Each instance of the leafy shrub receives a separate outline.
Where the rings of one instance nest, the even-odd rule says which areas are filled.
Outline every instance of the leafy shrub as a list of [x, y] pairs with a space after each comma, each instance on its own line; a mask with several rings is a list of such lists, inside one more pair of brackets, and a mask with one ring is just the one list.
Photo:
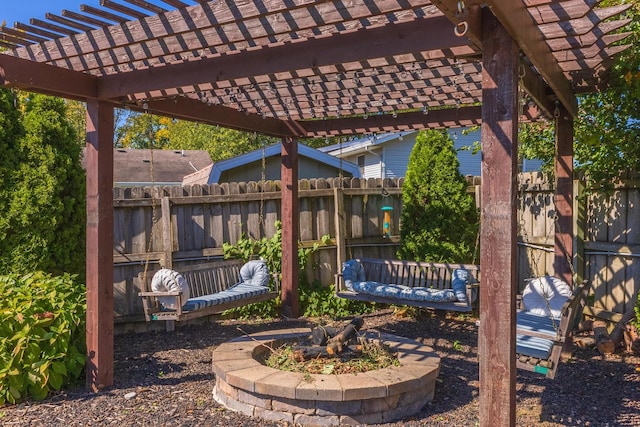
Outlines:
[[38, 400], [44, 399], [52, 389], [57, 390], [78, 378], [82, 371], [85, 361], [86, 344], [85, 339], [85, 320], [86, 310], [85, 287], [76, 282], [76, 276], [65, 274], [61, 276], [52, 276], [42, 272], [36, 272], [23, 275], [13, 274], [0, 277], [0, 404], [13, 403], [28, 397]]
[[335, 285], [329, 287], [323, 286], [315, 280], [313, 283], [299, 287], [300, 309], [303, 315], [307, 317], [314, 317], [329, 316], [333, 318], [337, 318], [348, 317], [354, 315], [374, 312], [378, 307], [375, 303], [365, 302], [339, 298], [335, 294]]
[[0, 111], [8, 115], [0, 120], [0, 136], [6, 136], [9, 140], [0, 142], [3, 154], [0, 158], [0, 272], [23, 273], [34, 271], [45, 271], [56, 274], [67, 272], [83, 275], [85, 266], [85, 174], [81, 166], [82, 147], [78, 145], [74, 128], [66, 117], [67, 106], [64, 100], [42, 95], [30, 95], [26, 101], [24, 112], [14, 106], [13, 101], [7, 98], [9, 92], [0, 90]]
[[420, 132], [410, 156], [402, 194], [403, 207], [401, 215], [401, 247], [398, 252], [398, 258], [437, 262], [472, 262], [478, 227], [478, 215], [473, 198], [467, 191], [468, 184], [459, 171], [459, 162], [452, 140], [442, 131], [431, 130]]

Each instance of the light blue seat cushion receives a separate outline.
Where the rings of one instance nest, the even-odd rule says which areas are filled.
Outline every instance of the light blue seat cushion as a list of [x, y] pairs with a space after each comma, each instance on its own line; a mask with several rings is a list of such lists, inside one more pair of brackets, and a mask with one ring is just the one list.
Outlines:
[[452, 288], [457, 300], [457, 301], [465, 303], [467, 302], [467, 294], [466, 289], [469, 282], [469, 274], [468, 270], [461, 268], [457, 269], [454, 269], [452, 276]]
[[353, 282], [350, 289], [359, 293], [363, 293], [375, 296], [395, 298], [405, 300], [435, 302], [451, 302], [458, 301], [452, 289], [439, 290], [421, 287], [410, 287], [402, 285], [385, 284], [369, 281], [362, 281], [360, 282]]
[[342, 272], [345, 285], [348, 289], [353, 290], [352, 286], [354, 282], [361, 282], [365, 281], [365, 277], [364, 268], [360, 262], [356, 260], [352, 259], [343, 263], [343, 267]]
[[242, 266], [240, 270], [240, 282], [260, 286], [268, 286], [269, 282], [269, 271], [264, 260], [253, 260], [249, 261]]
[[553, 340], [556, 336], [556, 331], [554, 327], [558, 327], [559, 323], [559, 319], [552, 319], [547, 316], [542, 316], [524, 311], [517, 312], [516, 320], [518, 329], [533, 331], [544, 334], [549, 336], [549, 339], [527, 336], [519, 334], [516, 335], [516, 353], [541, 359], [548, 359], [554, 344]]
[[268, 293], [270, 289], [266, 286], [258, 286], [247, 283], [239, 283], [223, 291], [209, 295], [191, 298], [187, 302], [182, 309], [186, 311], [196, 310], [211, 306], [233, 301], [237, 301], [243, 299]]

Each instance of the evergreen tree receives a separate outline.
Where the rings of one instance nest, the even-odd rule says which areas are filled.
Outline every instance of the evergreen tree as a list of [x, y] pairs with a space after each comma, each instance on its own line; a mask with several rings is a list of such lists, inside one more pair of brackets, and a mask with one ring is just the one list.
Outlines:
[[420, 132], [410, 156], [402, 193], [403, 207], [401, 217], [401, 246], [398, 253], [399, 258], [435, 262], [472, 262], [478, 227], [478, 215], [473, 197], [467, 192], [468, 184], [459, 171], [459, 163], [453, 142], [445, 132], [430, 130]]
[[[12, 161], [5, 169], [0, 197], [0, 271], [4, 273], [41, 270], [56, 274], [64, 272], [83, 274], [85, 261], [85, 176], [80, 163], [81, 151], [74, 128], [66, 119], [66, 105], [63, 100], [41, 95], [31, 95], [27, 98], [22, 122], [24, 133], [13, 134], [13, 139], [7, 142], [8, 150], [3, 153], [3, 157], [12, 157]], [[4, 117], [8, 115], [15, 117], [17, 109], [3, 101], [1, 106]]]

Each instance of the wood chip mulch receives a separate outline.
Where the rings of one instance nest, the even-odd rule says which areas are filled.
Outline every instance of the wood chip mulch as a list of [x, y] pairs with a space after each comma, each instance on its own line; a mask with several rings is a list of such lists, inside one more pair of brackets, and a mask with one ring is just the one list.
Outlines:
[[[263, 420], [242, 415], [222, 407], [212, 399], [212, 390], [215, 380], [211, 367], [212, 350], [221, 343], [240, 335], [272, 329], [312, 326], [318, 324], [310, 319], [267, 321], [220, 321], [213, 323], [182, 325], [173, 332], [162, 331], [118, 334], [115, 338], [115, 386], [96, 394], [88, 393], [80, 386], [58, 392], [41, 402], [28, 401], [17, 405], [0, 407], [0, 426], [36, 426], [208, 426], [283, 427], [291, 424]], [[597, 426], [601, 427], [640, 426], [640, 358], [621, 349], [616, 354], [604, 357], [594, 349], [575, 349], [573, 360], [563, 363], [555, 380], [550, 380], [535, 374], [519, 371], [517, 379], [516, 426]], [[477, 326], [474, 317], [426, 312], [415, 318], [396, 317], [392, 310], [384, 310], [364, 317], [364, 330], [376, 330], [415, 339], [434, 348], [442, 358], [434, 400], [424, 408], [419, 415], [384, 426], [478, 426], [478, 401], [479, 387], [477, 353]]]

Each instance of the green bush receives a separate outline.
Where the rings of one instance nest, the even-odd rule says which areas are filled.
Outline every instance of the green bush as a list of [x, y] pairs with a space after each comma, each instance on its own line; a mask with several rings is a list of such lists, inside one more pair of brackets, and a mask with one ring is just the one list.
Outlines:
[[86, 300], [84, 286], [76, 282], [76, 276], [65, 274], [61, 276], [54, 276], [41, 272], [22, 275], [12, 274], [0, 277], [0, 404], [15, 403], [28, 397], [38, 400], [46, 398], [51, 390], [57, 390], [77, 379], [80, 375], [84, 366], [86, 348], [85, 333]]
[[326, 287], [316, 281], [310, 284], [305, 283], [304, 287], [299, 285], [300, 310], [303, 316], [310, 317], [316, 317], [329, 316], [332, 318], [338, 318], [347, 317], [359, 314], [370, 313], [375, 311], [379, 306], [373, 303], [357, 301], [337, 297], [335, 294], [335, 286]]
[[436, 262], [472, 262], [478, 227], [478, 215], [473, 197], [467, 192], [468, 184], [459, 171], [459, 163], [453, 142], [447, 134], [441, 131], [431, 130], [420, 132], [410, 156], [402, 194], [403, 207], [401, 215], [401, 247], [398, 252], [398, 258]]
[[85, 266], [85, 174], [81, 166], [82, 147], [78, 145], [74, 128], [66, 117], [67, 106], [64, 100], [42, 95], [30, 95], [24, 104], [24, 112], [13, 100], [8, 91], [0, 89], [0, 136], [9, 139], [0, 141], [3, 155], [0, 159], [0, 272], [27, 273], [33, 271], [45, 271], [55, 274], [70, 273], [83, 275]]

